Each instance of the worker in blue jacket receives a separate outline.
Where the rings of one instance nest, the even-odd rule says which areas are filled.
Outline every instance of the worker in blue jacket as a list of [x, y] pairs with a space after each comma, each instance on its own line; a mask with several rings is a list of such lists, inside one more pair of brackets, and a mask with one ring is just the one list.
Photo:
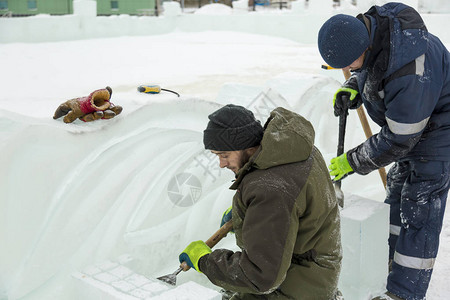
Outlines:
[[[389, 242], [390, 271], [387, 282], [387, 295], [393, 299], [425, 299], [439, 245], [439, 240], [449, 187], [450, 159], [450, 54], [438, 38], [427, 31], [425, 24], [416, 10], [402, 3], [388, 3], [382, 6], [373, 6], [367, 12], [356, 17], [340, 14], [332, 17], [324, 23], [319, 32], [318, 45], [322, 57], [331, 67], [349, 70], [354, 73], [336, 93], [333, 104], [336, 116], [345, 112], [345, 108], [356, 109], [363, 103], [372, 120], [380, 126], [381, 130], [360, 145], [331, 160], [330, 169], [335, 181], [355, 172], [364, 175], [394, 162], [387, 175], [387, 196], [385, 202], [390, 205], [390, 233]], [[386, 299], [384, 295], [374, 299]]]

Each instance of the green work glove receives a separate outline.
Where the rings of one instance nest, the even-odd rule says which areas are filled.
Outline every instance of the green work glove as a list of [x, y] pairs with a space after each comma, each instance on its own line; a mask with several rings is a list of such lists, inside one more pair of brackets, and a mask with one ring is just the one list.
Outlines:
[[208, 246], [202, 241], [194, 241], [196, 242], [192, 242], [179, 256], [179, 259], [180, 263], [186, 262], [191, 268], [193, 268], [199, 272], [202, 273], [200, 270], [198, 265], [200, 258], [212, 252], [211, 248]]
[[353, 170], [348, 162], [347, 157], [347, 153], [345, 153], [341, 155], [332, 159], [331, 159], [329, 168], [331, 171], [330, 170], [330, 175], [335, 176], [333, 180], [334, 181], [338, 181], [350, 174], [353, 173]]
[[361, 106], [362, 102], [361, 96], [358, 91], [358, 86], [355, 74], [346, 81], [344, 83], [337, 91], [334, 96], [333, 100], [333, 104], [334, 112], [335, 116], [339, 116], [346, 113], [347, 109], [356, 109]]

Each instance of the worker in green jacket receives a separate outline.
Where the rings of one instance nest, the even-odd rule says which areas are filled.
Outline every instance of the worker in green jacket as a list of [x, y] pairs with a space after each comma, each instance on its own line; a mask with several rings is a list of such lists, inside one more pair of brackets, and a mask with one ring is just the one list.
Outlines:
[[236, 174], [236, 179], [230, 188], [236, 190], [230, 213], [237, 243], [241, 251], [222, 249], [211, 250], [203, 241], [192, 242], [180, 255], [180, 262], [186, 261], [189, 266], [206, 275], [212, 283], [234, 293], [231, 299], [305, 299], [326, 300], [335, 299], [342, 258], [339, 211], [332, 183], [325, 163], [320, 152], [314, 145], [314, 130], [310, 122], [299, 115], [283, 108], [276, 108], [271, 114], [264, 127], [255, 118], [252, 112], [241, 106], [229, 104], [209, 115], [209, 122], [204, 134], [204, 146], [218, 156], [221, 168], [228, 168]]

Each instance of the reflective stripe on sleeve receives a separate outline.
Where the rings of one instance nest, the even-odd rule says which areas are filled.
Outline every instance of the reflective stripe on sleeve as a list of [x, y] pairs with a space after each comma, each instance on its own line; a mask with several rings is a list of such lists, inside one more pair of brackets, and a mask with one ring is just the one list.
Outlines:
[[425, 54], [424, 54], [415, 59], [416, 68], [416, 75], [423, 76], [424, 74]]
[[398, 235], [400, 234], [401, 226], [394, 225], [390, 224], [390, 234], [395, 235], [399, 236]]
[[395, 251], [394, 256], [394, 262], [402, 266], [410, 268], [423, 270], [432, 269], [434, 265], [435, 261], [435, 258], [420, 258], [403, 255]]
[[408, 123], [399, 123], [395, 121], [392, 120], [386, 116], [386, 120], [389, 128], [394, 134], [403, 135], [415, 134], [418, 133], [424, 129], [427, 124], [429, 117], [419, 122], [410, 124]]

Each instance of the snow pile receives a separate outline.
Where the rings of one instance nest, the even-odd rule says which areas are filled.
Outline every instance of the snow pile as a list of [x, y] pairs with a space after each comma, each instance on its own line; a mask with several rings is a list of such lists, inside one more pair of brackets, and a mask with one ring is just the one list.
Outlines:
[[[233, 102], [249, 107], [263, 123], [271, 110], [278, 106], [295, 110], [311, 120], [315, 127], [317, 144], [329, 160], [335, 152], [336, 126], [329, 100], [339, 84], [335, 79], [318, 74], [286, 73], [288, 69], [320, 72], [319, 59], [311, 54], [312, 50], [284, 40], [250, 35], [212, 32], [199, 34], [173, 34], [151, 38], [127, 38], [44, 44], [12, 44], [2, 46], [2, 64], [11, 81], [5, 88], [0, 99], [1, 138], [0, 207], [0, 234], [5, 246], [0, 249], [0, 280], [11, 300], [26, 296], [36, 299], [54, 293], [68, 293], [68, 275], [92, 265], [129, 253], [135, 262], [131, 267], [137, 273], [153, 278], [173, 272], [176, 267], [178, 253], [192, 240], [207, 239], [217, 228], [223, 211], [230, 205], [233, 191], [227, 190], [233, 178], [232, 173], [218, 168], [217, 159], [202, 147], [202, 132], [207, 122], [207, 115], [225, 103]], [[56, 107], [66, 99], [84, 95], [108, 84], [113, 88], [112, 102], [124, 107], [123, 113], [114, 119], [85, 123], [77, 121], [70, 125], [51, 118]], [[152, 77], [156, 82], [175, 82], [176, 86], [169, 86], [181, 94], [180, 99], [168, 92], [155, 95], [139, 94], [135, 88]], [[179, 60], [168, 51], [174, 42], [198, 56]], [[380, 193], [381, 184], [370, 184], [371, 176], [360, 178], [353, 176], [348, 181], [365, 182], [370, 197]], [[180, 273], [180, 283], [192, 280], [212, 288], [205, 277], [195, 272]], [[348, 141], [362, 140], [362, 130], [348, 133]], [[117, 53], [127, 54], [130, 59], [111, 64]], [[146, 57], [160, 57], [150, 67], [140, 61]], [[234, 239], [228, 238], [219, 247], [235, 248]], [[113, 51], [101, 51], [108, 44], [122, 46]], [[27, 68], [17, 69], [13, 61], [21, 61]], [[226, 61], [216, 60], [221, 52], [228, 54]], [[167, 67], [169, 62], [171, 66], [179, 65], [175, 78], [173, 69]], [[238, 80], [240, 84], [223, 84], [229, 79]], [[356, 120], [349, 118], [349, 127], [357, 127]], [[197, 93], [211, 102], [200, 99], [189, 93]], [[50, 54], [47, 50], [50, 45], [53, 50]]]
[[245, 13], [249, 11], [249, 1], [247, 0], [237, 0], [232, 2], [233, 12], [234, 13]]
[[[207, 115], [221, 105], [232, 102], [249, 107], [263, 122], [271, 109], [281, 105], [301, 113], [312, 122], [316, 131], [316, 142], [327, 162], [336, 154], [337, 120], [332, 113], [331, 98], [343, 77], [339, 70], [326, 71], [319, 68], [322, 62], [315, 44], [305, 45], [281, 38], [234, 32], [207, 31], [199, 33], [174, 33], [144, 37], [101, 38], [91, 40], [32, 44], [0, 44], [0, 57], [2, 89], [0, 96], [0, 217], [0, 299], [68, 299], [73, 291], [70, 274], [128, 253], [134, 260], [126, 267], [151, 279], [171, 273], [178, 267], [178, 254], [192, 240], [207, 239], [218, 227], [222, 213], [230, 205], [233, 192], [227, 190], [233, 178], [231, 172], [219, 169], [216, 158], [203, 150], [202, 133], [207, 121]], [[124, 112], [114, 120], [67, 124], [50, 119], [56, 107], [65, 100], [84, 95], [108, 85], [113, 89], [112, 102], [124, 107]], [[450, 228], [448, 211], [441, 236], [441, 245], [427, 298], [431, 300], [444, 299], [450, 292], [446, 279], [450, 271]], [[343, 183], [342, 190], [382, 202], [385, 193], [377, 173], [366, 176], [351, 175]], [[345, 149], [350, 149], [365, 139], [357, 114], [351, 113], [348, 120]], [[181, 93], [181, 98], [163, 92], [158, 95], [139, 94], [135, 88], [142, 84], [157, 84]], [[179, 284], [194, 281], [206, 287], [214, 288], [202, 274], [192, 271], [178, 275]], [[296, 22], [301, 18], [294, 15], [288, 36], [298, 35]], [[222, 241], [218, 246], [235, 249], [233, 236]], [[309, 24], [305, 30], [318, 27], [322, 17], [304, 16], [318, 24]], [[256, 33], [271, 34], [270, 27], [259, 23]], [[29, 18], [47, 23], [51, 17]], [[73, 18], [67, 17], [67, 21], [79, 25]], [[373, 132], [379, 129], [371, 122]], [[165, 23], [168, 18], [157, 18]]]
[[73, 14], [76, 15], [84, 17], [96, 17], [97, 13], [97, 3], [96, 1], [88, 0], [74, 0], [73, 3]]
[[232, 13], [232, 8], [226, 5], [219, 3], [211, 3], [213, 4], [208, 4], [203, 6], [194, 12], [194, 14], [207, 15], [227, 15]]
[[180, 3], [179, 3], [175, 1], [165, 1], [162, 3], [163, 9], [163, 14], [165, 17], [178, 16], [182, 14]]

